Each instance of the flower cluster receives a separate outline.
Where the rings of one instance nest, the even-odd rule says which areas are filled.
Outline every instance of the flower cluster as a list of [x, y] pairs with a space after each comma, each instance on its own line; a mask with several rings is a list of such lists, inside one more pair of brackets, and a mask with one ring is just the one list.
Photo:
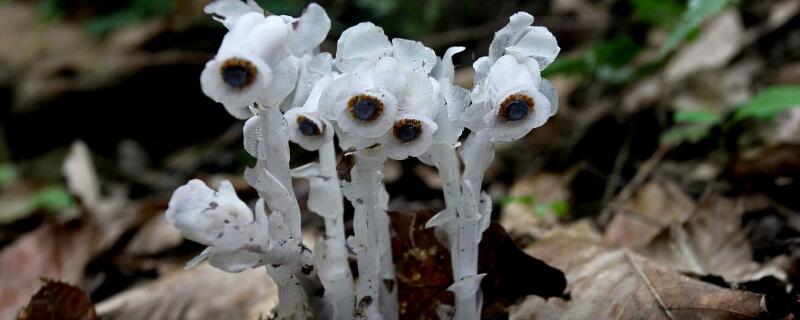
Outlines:
[[[462, 46], [450, 48], [441, 57], [420, 42], [399, 38], [390, 40], [380, 27], [365, 21], [344, 31], [338, 40], [336, 55], [319, 52], [319, 45], [326, 39], [331, 22], [323, 8], [311, 3], [300, 17], [278, 16], [265, 11], [253, 0], [215, 0], [204, 10], [229, 29], [215, 57], [207, 63], [200, 77], [204, 94], [223, 105], [232, 116], [245, 120], [244, 149], [258, 161], [245, 172], [245, 179], [260, 195], [254, 211], [238, 198], [230, 183], [225, 182], [215, 191], [196, 179], [175, 191], [166, 214], [168, 219], [187, 238], [209, 247], [188, 266], [206, 259], [214, 266], [232, 273], [263, 265], [279, 286], [278, 318], [365, 319], [397, 319], [398, 311], [387, 210], [389, 198], [381, 174], [384, 160], [416, 157], [437, 169], [442, 177], [446, 209], [427, 224], [441, 230], [442, 240], [451, 251], [455, 283], [448, 289], [455, 293], [455, 319], [477, 319], [480, 314], [480, 276], [477, 272], [477, 245], [491, 213], [490, 198], [480, 191], [483, 175], [494, 156], [494, 143], [519, 140], [556, 113], [558, 103], [555, 87], [540, 75], [560, 52], [554, 36], [546, 28], [531, 26], [534, 17], [523, 12], [512, 15], [509, 24], [497, 32], [486, 56], [474, 61], [475, 83], [472, 91], [456, 86], [453, 56], [465, 50]], [[292, 189], [292, 177], [310, 180], [308, 208], [324, 218], [326, 235], [316, 240], [314, 254], [302, 242], [300, 207]], [[319, 154], [319, 161], [294, 169], [289, 168], [289, 141]], [[339, 180], [334, 137], [338, 137], [339, 148], [355, 161], [344, 182]], [[345, 237], [343, 198], [347, 198], [355, 208], [352, 237]], [[348, 251], [356, 252], [359, 274], [355, 282], [348, 264]], [[460, 139], [466, 128], [470, 132], [461, 149]]]

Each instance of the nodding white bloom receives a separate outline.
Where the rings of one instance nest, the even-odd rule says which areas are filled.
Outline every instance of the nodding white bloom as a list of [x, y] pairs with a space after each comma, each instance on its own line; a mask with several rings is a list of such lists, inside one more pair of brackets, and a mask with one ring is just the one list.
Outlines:
[[395, 66], [390, 63], [384, 63], [374, 66], [363, 64], [351, 73], [342, 75], [334, 80], [323, 92], [320, 101], [320, 108], [328, 118], [337, 122], [343, 131], [349, 134], [366, 138], [374, 138], [379, 137], [388, 132], [398, 111], [399, 98], [403, 92], [405, 84], [405, 78], [397, 75]]
[[472, 104], [463, 114], [465, 125], [473, 130], [487, 129], [493, 141], [513, 141], [521, 138], [535, 128], [543, 125], [557, 110], [557, 98], [552, 84], [541, 78], [541, 70], [553, 61], [559, 50], [554, 37], [544, 27], [531, 27], [534, 18], [527, 13], [521, 12], [512, 16], [508, 25], [497, 32], [490, 48], [490, 56], [478, 59], [473, 65], [476, 71], [475, 86], [472, 92]]
[[325, 38], [330, 28], [330, 20], [324, 10], [316, 4], [311, 4], [300, 18], [296, 18], [271, 15], [265, 16], [264, 12], [255, 4], [250, 2], [246, 3], [236, 0], [219, 0], [207, 6], [206, 10], [231, 29], [225, 37], [215, 58], [207, 64], [201, 75], [201, 83], [204, 93], [216, 101], [224, 104], [227, 111], [237, 118], [246, 119], [252, 115], [248, 107], [257, 101], [268, 106], [280, 105], [295, 88], [297, 80], [297, 58], [311, 53]]
[[492, 64], [497, 62], [502, 56], [510, 54], [520, 57], [526, 57], [535, 59], [538, 63], [541, 71], [543, 70], [554, 61], [560, 51], [556, 38], [552, 34], [547, 28], [539, 26], [530, 26], [534, 21], [533, 16], [525, 12], [518, 12], [510, 17], [509, 23], [503, 28], [496, 33], [489, 49], [489, 58]]
[[437, 81], [423, 73], [413, 72], [406, 73], [408, 83], [401, 104], [401, 111], [396, 118], [391, 130], [381, 140], [381, 147], [387, 157], [398, 160], [402, 160], [409, 157], [419, 157], [429, 149], [433, 142], [434, 136], [438, 129], [438, 125], [434, 120], [443, 109], [445, 103], [440, 94]]
[[230, 182], [223, 181], [217, 191], [210, 188], [203, 182], [195, 179], [175, 191], [170, 201], [166, 216], [169, 222], [177, 227], [186, 238], [205, 245], [224, 246], [229, 245], [225, 242], [241, 232], [233, 232], [234, 228], [239, 229], [253, 223], [255, 219], [253, 214], [249, 207], [238, 198]]
[[[251, 116], [248, 106], [257, 101], [283, 100], [283, 97], [275, 97], [280, 93], [270, 90], [273, 83], [282, 83], [287, 75], [282, 73], [288, 71], [295, 74], [297, 70], [287, 70], [279, 67], [287, 64], [277, 64], [285, 56], [284, 51], [285, 41], [289, 28], [281, 18], [276, 16], [265, 17], [261, 14], [253, 12], [246, 14], [239, 18], [225, 37], [215, 58], [207, 63], [201, 75], [201, 83], [204, 93], [216, 101], [224, 104], [227, 111], [237, 118], [244, 119]], [[277, 77], [281, 81], [272, 81]]]
[[333, 79], [329, 76], [319, 80], [309, 95], [304, 105], [299, 108], [293, 108], [287, 111], [284, 115], [288, 125], [289, 136], [289, 140], [299, 145], [303, 148], [310, 151], [318, 150], [324, 144], [330, 141], [333, 141], [334, 129], [330, 123], [322, 117], [318, 111], [319, 100], [322, 92]]

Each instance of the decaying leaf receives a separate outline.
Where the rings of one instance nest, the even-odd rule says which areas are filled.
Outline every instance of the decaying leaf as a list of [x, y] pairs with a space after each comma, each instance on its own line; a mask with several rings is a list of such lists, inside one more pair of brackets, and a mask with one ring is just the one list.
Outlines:
[[[437, 319], [435, 309], [438, 304], [452, 304], [452, 294], [446, 290], [452, 281], [450, 258], [448, 250], [437, 241], [434, 229], [425, 229], [425, 223], [436, 213], [431, 210], [425, 210], [415, 213], [390, 213], [393, 235], [393, 252], [399, 291], [401, 318], [416, 319]], [[525, 296], [533, 294], [545, 297], [563, 296], [566, 285], [566, 280], [562, 272], [523, 252], [499, 224], [493, 223], [484, 233], [479, 248], [479, 273], [487, 273], [480, 285], [484, 295], [484, 305], [482, 318], [493, 319], [504, 314], [506, 308]]]
[[761, 307], [762, 295], [728, 289], [690, 278], [656, 264], [644, 257], [625, 249], [613, 248], [599, 244], [590, 238], [581, 236], [576, 232], [555, 232], [548, 238], [540, 241], [525, 250], [566, 272], [572, 299], [568, 301], [553, 299], [546, 301], [537, 297], [530, 297], [512, 312], [511, 319], [759, 319], [767, 316]]
[[47, 224], [21, 237], [0, 252], [0, 309], [0, 319], [11, 319], [15, 317], [21, 308], [42, 285], [41, 278], [55, 279], [72, 283], [78, 283], [82, 281], [84, 269], [91, 257], [90, 245], [93, 235], [91, 228], [85, 225], [73, 226], [59, 226]]
[[686, 220], [695, 209], [694, 201], [672, 182], [649, 182], [640, 188], [616, 213], [606, 230], [605, 237], [608, 243], [614, 245], [622, 245], [632, 248], [640, 247], [647, 244], [663, 230], [675, 223], [680, 223]]
[[689, 272], [700, 275], [711, 275], [720, 276], [729, 281], [740, 282], [756, 280], [753, 276], [759, 268], [758, 264], [753, 260], [753, 253], [744, 233], [741, 229], [741, 219], [744, 212], [744, 206], [741, 200], [712, 196], [702, 204], [700, 209], [687, 221], [682, 224], [676, 224], [665, 230], [649, 244], [639, 251], [662, 266], [678, 271]]
[[146, 320], [155, 319], [163, 320], [242, 319], [266, 319], [277, 304], [277, 288], [263, 269], [251, 269], [241, 273], [233, 274], [222, 271], [204, 264], [192, 270], [181, 271], [166, 275], [151, 283], [125, 291], [102, 302], [97, 305], [98, 314], [104, 319]]
[[58, 281], [45, 280], [45, 284], [31, 299], [27, 306], [20, 311], [19, 320], [47, 320], [51, 319], [68, 320], [95, 320], [99, 319], [96, 314], [94, 306], [88, 295], [80, 288]]

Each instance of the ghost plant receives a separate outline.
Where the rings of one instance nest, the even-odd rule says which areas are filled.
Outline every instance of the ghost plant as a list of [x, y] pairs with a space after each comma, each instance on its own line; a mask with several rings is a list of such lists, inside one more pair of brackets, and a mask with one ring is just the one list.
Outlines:
[[[519, 140], [554, 114], [557, 107], [555, 88], [539, 74], [559, 53], [555, 39], [546, 28], [531, 26], [534, 17], [521, 12], [512, 16], [508, 25], [496, 33], [487, 55], [474, 63], [476, 77], [473, 92], [455, 85], [453, 55], [466, 50], [462, 47], [449, 48], [441, 58], [418, 41], [388, 38], [382, 28], [367, 22], [346, 29], [339, 38], [335, 57], [318, 49], [330, 29], [330, 20], [322, 7], [311, 3], [300, 17], [278, 16], [264, 10], [253, 0], [215, 0], [204, 10], [229, 29], [217, 53], [200, 75], [204, 94], [223, 105], [232, 116], [245, 120], [244, 149], [258, 161], [244, 172], [245, 180], [260, 194], [254, 210], [239, 199], [230, 183], [224, 181], [216, 191], [197, 179], [175, 191], [166, 214], [168, 219], [187, 238], [208, 247], [186, 266], [191, 268], [206, 259], [213, 266], [232, 273], [263, 266], [279, 286], [279, 302], [275, 318], [359, 319], [395, 319], [399, 316], [388, 214], [389, 195], [383, 182], [382, 169], [386, 159], [402, 160], [413, 156], [437, 168], [442, 178], [445, 209], [428, 222], [451, 252], [454, 283], [447, 289], [455, 293], [455, 306], [451, 313], [457, 319], [479, 319], [481, 308], [480, 282], [483, 275], [477, 273], [478, 244], [491, 216], [491, 201], [481, 189], [483, 175], [493, 158], [493, 143]], [[302, 240], [300, 208], [292, 186], [292, 177], [310, 180], [308, 208], [325, 220], [325, 235], [315, 240], [314, 254]], [[318, 154], [318, 161], [291, 170], [289, 164], [289, 141]], [[342, 181], [337, 174], [336, 135], [343, 156], [355, 162]], [[344, 223], [344, 197], [354, 205], [353, 236], [346, 237]], [[355, 253], [359, 273], [355, 281], [348, 263], [349, 252]], [[459, 155], [460, 138], [465, 128], [470, 132]]]

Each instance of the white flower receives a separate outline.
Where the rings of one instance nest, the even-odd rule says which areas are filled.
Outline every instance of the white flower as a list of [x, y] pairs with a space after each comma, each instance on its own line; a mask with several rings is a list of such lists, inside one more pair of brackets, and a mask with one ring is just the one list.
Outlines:
[[254, 12], [264, 14], [264, 10], [257, 4], [255, 0], [246, 0], [246, 2], [241, 0], [216, 0], [207, 5], [204, 9], [204, 13], [211, 15], [216, 20], [220, 22], [229, 29], [231, 29], [238, 19], [246, 14]]
[[365, 62], [375, 62], [384, 57], [391, 55], [393, 50], [392, 45], [382, 29], [369, 22], [365, 22], [349, 28], [342, 33], [337, 43], [336, 60], [336, 65], [339, 70], [344, 73], [348, 73], [353, 71], [360, 65]]
[[328, 121], [322, 118], [318, 110], [319, 100], [322, 92], [332, 80], [331, 76], [319, 80], [303, 106], [299, 108], [293, 108], [287, 111], [284, 115], [288, 125], [289, 136], [289, 140], [298, 144], [305, 149], [311, 151], [318, 150], [323, 144], [333, 140], [334, 130]]
[[551, 83], [541, 78], [541, 71], [554, 60], [560, 50], [553, 36], [546, 28], [529, 26], [533, 21], [533, 17], [526, 13], [520, 12], [511, 17], [509, 24], [497, 32], [490, 48], [489, 56], [478, 59], [473, 66], [475, 70], [475, 85], [472, 92], [472, 105], [462, 111], [459, 117], [462, 123], [473, 131], [485, 129], [493, 141], [513, 141], [521, 138], [535, 128], [543, 125], [547, 119], [556, 113], [558, 101], [555, 89]]
[[485, 88], [488, 92], [485, 102], [491, 107], [490, 112], [484, 115], [483, 121], [494, 141], [511, 141], [519, 139], [529, 133], [532, 129], [543, 125], [553, 113], [552, 102], [539, 90], [542, 83], [536, 61], [530, 58], [524, 58], [526, 63], [522, 63], [512, 56], [504, 56], [493, 65], [486, 81]]
[[258, 219], [246, 204], [238, 198], [230, 182], [224, 180], [217, 191], [213, 190], [200, 180], [192, 180], [185, 185], [177, 189], [170, 200], [166, 215], [168, 221], [181, 231], [184, 237], [196, 242], [212, 247], [219, 252], [235, 252], [248, 243], [257, 243], [266, 239], [264, 233], [264, 219]]
[[405, 77], [398, 75], [393, 61], [375, 65], [363, 64], [351, 73], [343, 75], [335, 79], [323, 92], [320, 101], [320, 108], [324, 115], [338, 124], [344, 132], [357, 136], [367, 138], [378, 138], [390, 130], [398, 110], [399, 98], [403, 92], [405, 84]]
[[[284, 52], [285, 40], [289, 28], [281, 18], [275, 16], [265, 17], [261, 14], [253, 12], [240, 17], [226, 36], [215, 58], [207, 63], [201, 75], [201, 83], [204, 93], [216, 101], [224, 104], [225, 108], [235, 117], [245, 119], [252, 115], [247, 107], [255, 102], [282, 101], [288, 93], [284, 88], [288, 78], [296, 77], [296, 70], [290, 65], [279, 63], [285, 56]], [[289, 92], [293, 89], [295, 83], [292, 83]], [[276, 77], [280, 81], [273, 81]]]
[[548, 29], [544, 27], [535, 27], [531, 26], [534, 20], [533, 16], [524, 12], [518, 12], [510, 17], [509, 23], [503, 28], [496, 33], [489, 50], [489, 58], [493, 64], [500, 59], [503, 55], [512, 54], [519, 57], [529, 57], [538, 61], [541, 71], [554, 61], [561, 49], [558, 45], [556, 39]]
[[434, 136], [438, 129], [438, 125], [434, 120], [439, 114], [445, 112], [445, 102], [439, 91], [438, 82], [425, 74], [417, 72], [406, 72], [407, 84], [406, 89], [400, 104], [401, 111], [396, 118], [391, 130], [381, 140], [380, 146], [384, 151], [385, 155], [393, 159], [400, 160], [410, 157], [418, 157], [427, 151], [433, 143]]

